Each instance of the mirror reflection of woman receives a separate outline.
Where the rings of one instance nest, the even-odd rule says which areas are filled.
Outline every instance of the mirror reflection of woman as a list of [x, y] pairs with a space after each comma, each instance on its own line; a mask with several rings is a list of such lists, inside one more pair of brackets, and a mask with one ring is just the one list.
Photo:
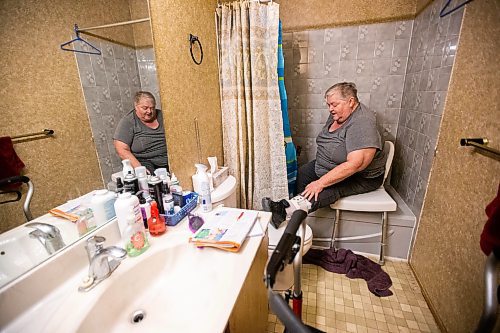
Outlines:
[[154, 96], [150, 92], [140, 91], [134, 95], [134, 109], [124, 115], [118, 124], [113, 137], [114, 141], [114, 146], [118, 155], [122, 160], [126, 159], [130, 160], [132, 167], [145, 166], [150, 173], [159, 168], [168, 168], [168, 163], [163, 116], [161, 110], [155, 108], [156, 104]]

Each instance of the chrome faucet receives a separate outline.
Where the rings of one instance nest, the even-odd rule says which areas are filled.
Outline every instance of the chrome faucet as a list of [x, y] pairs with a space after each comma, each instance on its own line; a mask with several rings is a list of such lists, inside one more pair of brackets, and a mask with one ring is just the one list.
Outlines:
[[101, 236], [92, 236], [87, 241], [86, 248], [89, 260], [89, 268], [88, 279], [79, 287], [79, 291], [89, 291], [102, 281], [109, 277], [113, 271], [117, 268], [121, 261], [126, 258], [127, 252], [122, 248], [115, 246], [104, 247], [105, 238]]
[[32, 238], [37, 238], [44, 247], [48, 253], [50, 255], [56, 252], [65, 246], [65, 244], [58, 228], [50, 224], [38, 222], [32, 222], [24, 225], [28, 227], [36, 229], [32, 231], [28, 234]]

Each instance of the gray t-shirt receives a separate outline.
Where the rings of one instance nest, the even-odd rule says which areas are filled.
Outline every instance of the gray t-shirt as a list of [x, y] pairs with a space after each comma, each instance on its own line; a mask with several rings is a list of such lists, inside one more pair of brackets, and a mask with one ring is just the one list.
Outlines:
[[346, 162], [348, 153], [365, 148], [377, 148], [377, 151], [371, 163], [363, 170], [358, 174], [366, 178], [374, 178], [384, 173], [385, 169], [385, 155], [382, 151], [381, 137], [377, 129], [375, 114], [364, 105], [360, 103], [356, 109], [345, 122], [341, 127], [332, 132], [329, 129], [333, 122], [333, 117], [330, 115], [324, 127], [323, 127], [316, 140], [317, 148], [315, 171], [319, 178], [340, 164]]
[[119, 122], [114, 134], [113, 139], [120, 141], [128, 145], [136, 158], [142, 163], [151, 163], [156, 167], [166, 167], [168, 163], [167, 160], [167, 151], [163, 121], [163, 118], [161, 110], [156, 109], [159, 126], [155, 129], [150, 128], [142, 123], [140, 119], [136, 116], [135, 110], [128, 112]]

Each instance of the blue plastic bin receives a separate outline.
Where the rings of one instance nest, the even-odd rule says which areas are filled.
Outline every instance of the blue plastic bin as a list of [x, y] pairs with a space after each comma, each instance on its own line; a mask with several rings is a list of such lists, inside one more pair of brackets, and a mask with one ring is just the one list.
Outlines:
[[190, 192], [186, 197], [185, 195], [186, 203], [183, 207], [182, 207], [180, 211], [173, 215], [167, 215], [169, 214], [162, 215], [165, 217], [166, 225], [171, 226], [175, 226], [184, 218], [197, 206], [198, 198], [198, 194], [194, 192]]

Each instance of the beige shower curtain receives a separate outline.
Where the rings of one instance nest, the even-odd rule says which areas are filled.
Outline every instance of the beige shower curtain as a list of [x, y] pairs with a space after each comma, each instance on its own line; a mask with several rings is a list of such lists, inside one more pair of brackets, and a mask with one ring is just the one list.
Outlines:
[[279, 199], [288, 197], [285, 150], [277, 72], [277, 56], [279, 13], [279, 5], [275, 3], [265, 3], [242, 1], [236, 1], [224, 4], [216, 10], [218, 42], [224, 154], [224, 162], [229, 167], [230, 173], [236, 177], [239, 190], [238, 195], [240, 207], [251, 209], [261, 209], [261, 199], [265, 196]]

